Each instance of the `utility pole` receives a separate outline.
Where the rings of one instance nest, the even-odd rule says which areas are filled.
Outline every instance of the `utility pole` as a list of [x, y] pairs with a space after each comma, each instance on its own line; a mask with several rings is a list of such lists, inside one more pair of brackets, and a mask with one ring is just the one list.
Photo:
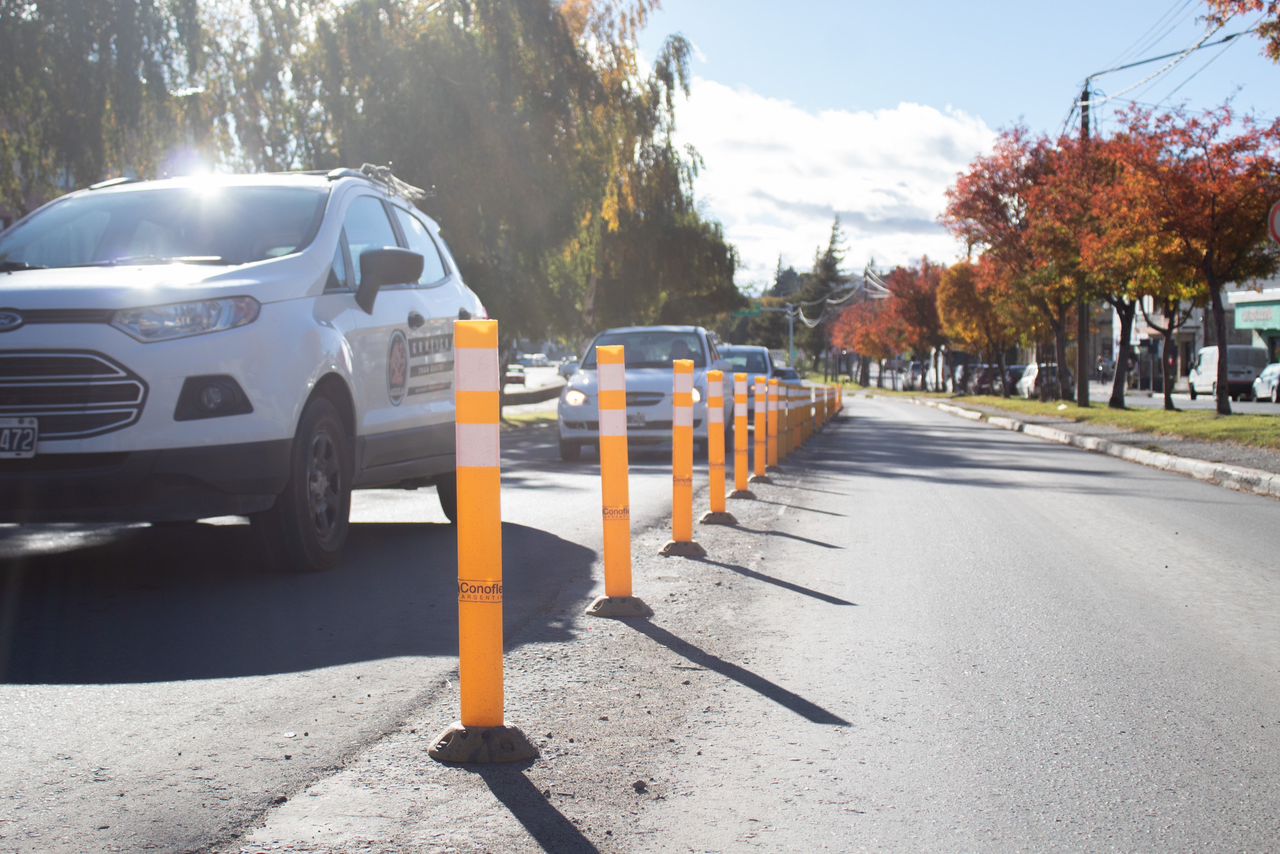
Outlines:
[[[1090, 404], [1089, 395], [1089, 307], [1084, 280], [1080, 278], [1080, 292], [1077, 297], [1077, 348], [1076, 401], [1078, 406], [1087, 408]], [[1086, 78], [1080, 98], [1081, 118], [1081, 130], [1080, 135], [1082, 162], [1087, 177], [1089, 173], [1088, 158], [1090, 107], [1090, 88], [1091, 78]]]

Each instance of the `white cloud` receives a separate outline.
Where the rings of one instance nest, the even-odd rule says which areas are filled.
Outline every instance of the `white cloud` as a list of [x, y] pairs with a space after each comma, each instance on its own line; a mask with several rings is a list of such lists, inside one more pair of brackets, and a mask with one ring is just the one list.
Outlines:
[[870, 112], [826, 111], [812, 114], [791, 103], [697, 78], [688, 101], [678, 107], [678, 142], [695, 146], [705, 163], [695, 188], [706, 214], [722, 222], [728, 239], [738, 247], [742, 263], [738, 285], [754, 287], [771, 283], [777, 259], [802, 271], [810, 269], [816, 251], [826, 246], [833, 215], [840, 214], [846, 239], [846, 266], [856, 272], [873, 256], [878, 265], [901, 263], [926, 255], [946, 262], [960, 254], [960, 247], [935, 221], [945, 205], [945, 191], [976, 154], [990, 150], [996, 134], [979, 118], [956, 111], [903, 102], [893, 109]]

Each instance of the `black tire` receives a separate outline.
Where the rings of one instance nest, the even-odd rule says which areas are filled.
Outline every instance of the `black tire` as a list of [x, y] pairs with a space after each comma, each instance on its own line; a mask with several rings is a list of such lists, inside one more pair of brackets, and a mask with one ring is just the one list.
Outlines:
[[251, 520], [270, 557], [286, 572], [315, 572], [329, 570], [337, 566], [348, 533], [353, 462], [352, 442], [336, 407], [326, 397], [315, 397], [304, 408], [290, 454], [290, 476], [285, 488], [271, 509], [253, 516]]
[[458, 511], [458, 497], [456, 471], [436, 481], [436, 489], [441, 508], [450, 523], [456, 524]]
[[580, 442], [565, 440], [559, 440], [559, 452], [561, 460], [567, 462], [571, 462], [578, 461], [581, 456], [582, 446]]
[[1194, 384], [1189, 384], [1189, 396], [1192, 401], [1197, 400], [1197, 392]]
[[696, 440], [694, 444], [694, 455], [695, 459], [706, 459], [708, 456], [708, 440]]

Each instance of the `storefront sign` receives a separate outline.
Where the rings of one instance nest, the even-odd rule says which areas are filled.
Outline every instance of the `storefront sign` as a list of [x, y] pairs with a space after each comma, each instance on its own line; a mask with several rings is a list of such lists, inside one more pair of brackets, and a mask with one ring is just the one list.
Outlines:
[[1239, 330], [1253, 330], [1280, 329], [1280, 303], [1272, 304], [1237, 304], [1235, 308], [1235, 328]]

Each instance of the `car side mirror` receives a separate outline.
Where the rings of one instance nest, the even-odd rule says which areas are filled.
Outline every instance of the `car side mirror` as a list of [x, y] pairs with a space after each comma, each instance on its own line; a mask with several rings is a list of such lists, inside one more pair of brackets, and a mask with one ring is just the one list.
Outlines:
[[361, 279], [355, 298], [358, 305], [367, 313], [371, 315], [378, 290], [386, 285], [415, 283], [421, 277], [425, 261], [421, 254], [397, 247], [385, 247], [378, 249], [369, 249], [361, 253], [359, 260]]

